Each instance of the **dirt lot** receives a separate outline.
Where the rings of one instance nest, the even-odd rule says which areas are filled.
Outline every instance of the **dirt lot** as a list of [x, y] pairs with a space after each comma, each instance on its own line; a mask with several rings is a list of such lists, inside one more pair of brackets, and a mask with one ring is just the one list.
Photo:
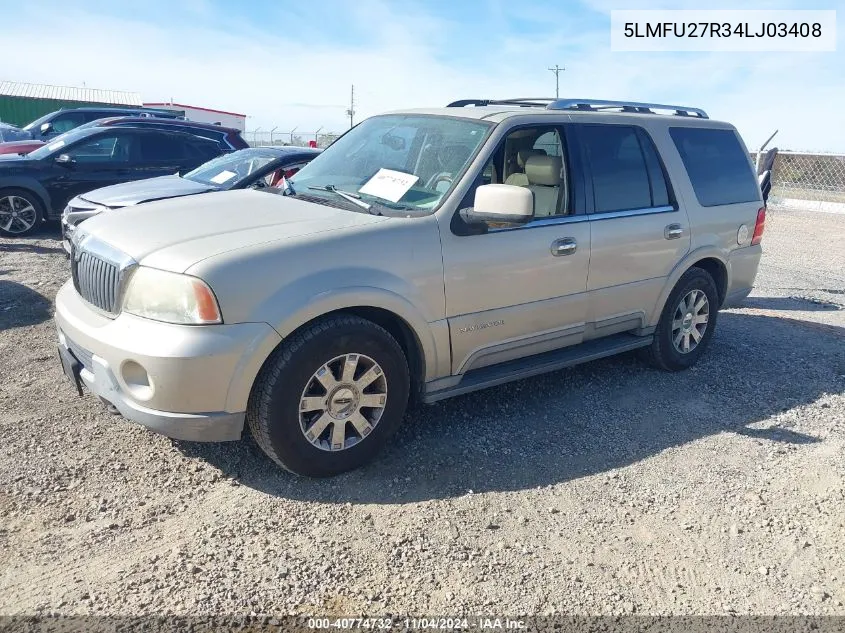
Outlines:
[[222, 446], [173, 442], [110, 415], [93, 397], [78, 398], [62, 375], [56, 357], [51, 302], [68, 273], [54, 226], [35, 238], [0, 241], [0, 613], [198, 614], [459, 614], [464, 613], [845, 614], [845, 215], [773, 210], [769, 218], [758, 288], [745, 307], [722, 313], [710, 352], [693, 371], [663, 374], [624, 356], [466, 396], [412, 412], [389, 450], [370, 467], [332, 480], [300, 480], [273, 467], [249, 440]]

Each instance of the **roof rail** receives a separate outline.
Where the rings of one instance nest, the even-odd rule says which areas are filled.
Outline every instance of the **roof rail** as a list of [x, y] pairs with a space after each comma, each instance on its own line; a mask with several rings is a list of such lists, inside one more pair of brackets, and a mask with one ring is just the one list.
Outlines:
[[629, 113], [656, 114], [653, 110], [673, 111], [674, 116], [691, 116], [705, 119], [709, 118], [706, 112], [702, 109], [685, 106], [649, 103], [607, 100], [583, 99], [555, 99], [545, 107], [550, 110], [578, 110], [595, 111], [607, 109], [620, 109], [624, 112]]
[[521, 106], [519, 107], [545, 107], [556, 100], [555, 98], [545, 97], [537, 98], [519, 98], [497, 99], [467, 99], [455, 101], [447, 105], [447, 107], [485, 106], [492, 105]]
[[538, 107], [550, 110], [567, 110], [598, 111], [608, 109], [618, 109], [625, 113], [656, 114], [655, 110], [671, 111], [674, 116], [685, 116], [708, 119], [708, 115], [704, 110], [687, 106], [608, 100], [584, 99], [560, 99], [542, 97], [536, 98], [482, 99], [467, 99], [450, 102], [447, 107], [485, 106], [494, 105], [528, 107]]

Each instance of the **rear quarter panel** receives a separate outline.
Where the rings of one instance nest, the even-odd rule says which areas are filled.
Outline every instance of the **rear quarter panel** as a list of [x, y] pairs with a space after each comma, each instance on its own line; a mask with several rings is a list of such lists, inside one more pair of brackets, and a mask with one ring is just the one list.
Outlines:
[[[668, 288], [664, 290], [664, 299], [685, 270], [704, 258], [715, 258], [723, 263], [727, 272], [727, 295], [743, 287], [750, 288], [753, 283], [761, 251], [759, 246], [750, 246], [758, 211], [763, 206], [762, 195], [756, 201], [705, 207], [700, 203], [678, 150], [670, 134], [670, 129], [675, 126], [681, 127], [675, 120], [659, 126], [651, 126], [649, 130], [662, 156], [679, 203], [686, 208], [690, 224], [691, 241], [689, 254], [680, 262], [668, 280]], [[729, 124], [707, 120], [684, 119], [683, 127], [699, 126], [714, 129], [730, 130], [735, 133], [748, 159], [748, 171], [754, 176], [754, 168], [744, 143], [734, 127]], [[652, 321], [656, 321], [663, 306], [661, 302]], [[741, 263], [734, 272], [732, 262]]]

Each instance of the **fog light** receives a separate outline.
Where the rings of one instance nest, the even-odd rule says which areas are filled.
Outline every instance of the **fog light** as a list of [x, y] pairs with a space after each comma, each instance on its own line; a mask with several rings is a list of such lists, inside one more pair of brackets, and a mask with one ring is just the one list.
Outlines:
[[148, 373], [140, 364], [132, 360], [128, 360], [123, 363], [121, 370], [123, 380], [132, 396], [138, 400], [148, 400], [153, 396], [154, 390], [154, 386]]

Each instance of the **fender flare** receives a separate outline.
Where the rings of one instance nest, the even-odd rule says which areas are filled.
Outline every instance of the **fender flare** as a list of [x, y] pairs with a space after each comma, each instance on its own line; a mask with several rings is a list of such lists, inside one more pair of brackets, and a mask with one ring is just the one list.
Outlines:
[[647, 326], [654, 327], [659, 320], [668, 297], [683, 274], [698, 262], [704, 259], [714, 259], [721, 263], [726, 273], [726, 290], [730, 288], [731, 276], [730, 259], [724, 250], [712, 245], [706, 245], [698, 248], [688, 253], [673, 269], [667, 278], [655, 307], [647, 322]]
[[403, 321], [414, 336], [418, 345], [425, 377], [437, 375], [438, 359], [440, 354], [431, 327], [422, 314], [408, 299], [392, 291], [370, 286], [354, 286], [317, 294], [306, 301], [299, 302], [295, 301], [286, 302], [289, 307], [281, 313], [276, 314], [270, 324], [283, 340], [298, 328], [319, 317], [329, 313], [360, 307], [381, 309], [391, 313]]
[[4, 189], [11, 188], [23, 189], [31, 192], [38, 197], [44, 208], [45, 218], [51, 218], [55, 217], [52, 212], [51, 199], [49, 194], [44, 186], [37, 180], [33, 178], [25, 176], [9, 176], [0, 178], [0, 192]]

